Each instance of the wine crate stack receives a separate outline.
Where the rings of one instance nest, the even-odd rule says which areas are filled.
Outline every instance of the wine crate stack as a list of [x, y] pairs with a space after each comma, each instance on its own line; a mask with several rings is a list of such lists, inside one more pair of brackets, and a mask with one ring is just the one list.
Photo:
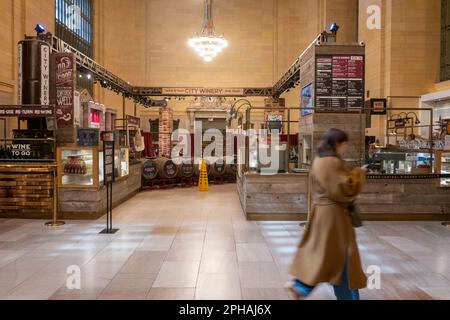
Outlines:
[[169, 108], [161, 108], [159, 114], [160, 119], [159, 120], [159, 157], [169, 157], [170, 159], [171, 153], [171, 137], [173, 130], [173, 109]]

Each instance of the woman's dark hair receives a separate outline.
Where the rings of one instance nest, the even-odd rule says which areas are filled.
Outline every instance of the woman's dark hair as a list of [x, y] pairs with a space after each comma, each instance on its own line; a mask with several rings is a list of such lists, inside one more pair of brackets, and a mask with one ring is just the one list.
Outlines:
[[320, 158], [327, 157], [337, 157], [337, 145], [349, 141], [348, 135], [344, 131], [337, 129], [330, 129], [325, 132], [322, 138], [321, 142], [318, 149], [318, 154]]

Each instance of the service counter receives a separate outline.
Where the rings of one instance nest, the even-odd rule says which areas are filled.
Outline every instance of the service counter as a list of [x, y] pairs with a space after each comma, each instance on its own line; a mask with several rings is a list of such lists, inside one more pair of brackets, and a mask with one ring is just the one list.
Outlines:
[[[59, 215], [60, 219], [98, 219], [106, 213], [106, 188], [102, 183], [97, 186], [88, 188], [74, 187], [59, 187]], [[128, 175], [116, 179], [113, 185], [113, 208], [126, 201], [138, 193], [141, 189], [141, 182], [142, 162], [130, 163]]]
[[[450, 221], [450, 188], [441, 187], [441, 179], [436, 175], [384, 175], [374, 174], [367, 176], [367, 182], [363, 192], [358, 199], [358, 203], [363, 219], [375, 221], [379, 220], [388, 221]], [[309, 174], [305, 173], [294, 173], [265, 176], [257, 174], [243, 174], [238, 176], [237, 188], [243, 210], [249, 220], [296, 220], [303, 221], [307, 219], [308, 211], [308, 188]]]
[[8, 218], [51, 219], [56, 204], [54, 196], [54, 191], [56, 187], [56, 163], [27, 163], [0, 163], [0, 218]]

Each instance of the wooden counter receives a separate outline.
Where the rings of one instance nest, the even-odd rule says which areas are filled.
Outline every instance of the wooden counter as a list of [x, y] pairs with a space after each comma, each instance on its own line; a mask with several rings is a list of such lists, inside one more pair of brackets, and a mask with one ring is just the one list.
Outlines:
[[[412, 221], [416, 220], [431, 221], [450, 221], [450, 188], [439, 188], [437, 179], [432, 176], [423, 176], [419, 179], [405, 179], [394, 176], [375, 176], [369, 176], [363, 192], [357, 200], [364, 220], [372, 220]], [[296, 220], [303, 221], [307, 219], [308, 207], [308, 173], [300, 174], [282, 174], [271, 176], [263, 176], [255, 174], [247, 174], [242, 177], [238, 177], [237, 188], [243, 210], [249, 220]]]
[[[106, 213], [106, 187], [102, 186], [96, 189], [59, 188], [59, 217], [62, 219], [98, 219]], [[116, 181], [113, 185], [113, 206], [116, 207], [129, 199], [138, 193], [141, 189], [141, 183], [142, 163], [130, 164], [129, 175]]]
[[52, 217], [54, 205], [54, 186], [56, 181], [54, 179], [54, 172], [56, 169], [56, 164], [48, 164], [25, 163], [21, 164], [0, 164], [0, 218], [26, 218], [35, 219], [37, 218], [48, 219]]

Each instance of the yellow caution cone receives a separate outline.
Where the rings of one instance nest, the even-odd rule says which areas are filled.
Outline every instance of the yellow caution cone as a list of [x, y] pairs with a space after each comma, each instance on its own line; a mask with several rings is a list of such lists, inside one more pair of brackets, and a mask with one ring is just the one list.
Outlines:
[[204, 160], [202, 160], [199, 178], [199, 182], [198, 187], [199, 191], [208, 191], [209, 189], [209, 185], [207, 168], [206, 161]]

